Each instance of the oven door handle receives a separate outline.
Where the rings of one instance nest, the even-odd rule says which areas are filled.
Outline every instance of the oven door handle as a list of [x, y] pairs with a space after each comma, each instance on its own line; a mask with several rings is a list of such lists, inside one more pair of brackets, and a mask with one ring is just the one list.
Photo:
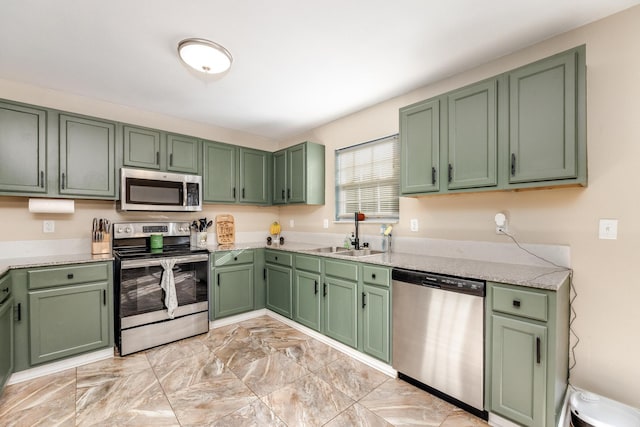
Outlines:
[[169, 258], [177, 260], [176, 261], [175, 265], [196, 262], [206, 262], [209, 258], [208, 254], [199, 254], [195, 255], [181, 256], [176, 257], [158, 258], [151, 258], [132, 260], [123, 260], [121, 263], [121, 269], [131, 269], [145, 267], [156, 266], [160, 266], [162, 260]]

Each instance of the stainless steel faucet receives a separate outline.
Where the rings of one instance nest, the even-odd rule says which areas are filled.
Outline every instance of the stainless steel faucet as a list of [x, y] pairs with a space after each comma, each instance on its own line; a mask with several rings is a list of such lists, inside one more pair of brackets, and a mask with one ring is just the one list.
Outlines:
[[360, 249], [359, 234], [359, 213], [357, 210], [354, 215], [355, 225], [355, 236], [353, 240], [352, 239], [352, 243], [355, 249], [358, 250]]

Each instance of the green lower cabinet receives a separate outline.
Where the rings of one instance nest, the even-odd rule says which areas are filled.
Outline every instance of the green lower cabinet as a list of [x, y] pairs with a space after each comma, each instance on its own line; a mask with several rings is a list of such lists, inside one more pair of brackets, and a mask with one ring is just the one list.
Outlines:
[[28, 295], [29, 311], [28, 317], [29, 323], [30, 363], [35, 365], [109, 346], [110, 323], [108, 295], [111, 291], [108, 282], [51, 288], [43, 290], [29, 291]]
[[546, 363], [547, 358], [542, 356], [545, 351], [547, 327], [497, 315], [492, 315], [492, 347], [493, 353], [492, 362], [492, 410], [526, 426], [545, 426], [545, 413]]
[[254, 304], [254, 268], [253, 264], [243, 265], [218, 267], [215, 269], [214, 284], [214, 318], [220, 318], [253, 310]]
[[568, 383], [569, 339], [569, 320], [570, 316], [569, 293], [569, 278], [565, 283], [555, 291], [487, 282], [486, 293], [486, 351], [485, 402], [487, 410], [521, 425], [529, 427], [541, 427], [557, 425], [562, 411], [563, 401]]
[[324, 325], [324, 331], [326, 335], [336, 340], [353, 347], [357, 347], [357, 291], [358, 283], [331, 277], [325, 277], [323, 285]]
[[268, 264], [266, 266], [266, 282], [267, 288], [266, 307], [271, 310], [286, 317], [292, 318], [292, 267]]
[[293, 314], [293, 320], [317, 331], [321, 331], [321, 300], [320, 296], [321, 276], [319, 273], [315, 273], [303, 271], [295, 271], [294, 290], [295, 300], [293, 305], [294, 309]]
[[10, 297], [2, 303], [0, 303], [0, 396], [4, 386], [13, 372], [14, 368], [14, 328], [13, 297]]
[[361, 340], [363, 352], [386, 362], [390, 362], [390, 290], [364, 284], [361, 296], [361, 313], [362, 331]]

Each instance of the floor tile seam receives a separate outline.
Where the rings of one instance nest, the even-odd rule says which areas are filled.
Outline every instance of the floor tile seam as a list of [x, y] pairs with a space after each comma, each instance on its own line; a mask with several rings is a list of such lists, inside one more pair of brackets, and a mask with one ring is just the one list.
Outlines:
[[[265, 400], [267, 396], [269, 396], [271, 393], [268, 394], [262, 397], [258, 396], [258, 400], [259, 400], [270, 410], [272, 414], [286, 426], [288, 427], [289, 426], [275, 411]], [[278, 391], [279, 389], [278, 390], [274, 390], [274, 392]]]
[[163, 395], [167, 402], [179, 426], [183, 426], [177, 415], [176, 410], [163, 385], [159, 378], [157, 373], [153, 367], [146, 352], [145, 351], [145, 356], [151, 368], [153, 374]]

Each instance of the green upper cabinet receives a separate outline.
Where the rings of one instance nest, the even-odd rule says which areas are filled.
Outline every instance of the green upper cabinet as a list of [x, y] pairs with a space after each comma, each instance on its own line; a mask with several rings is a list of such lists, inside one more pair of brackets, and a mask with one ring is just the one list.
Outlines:
[[579, 55], [579, 51], [572, 51], [526, 66], [509, 73], [509, 129], [510, 167], [509, 182], [513, 183], [537, 181], [558, 180], [577, 177], [578, 137], [578, 112], [576, 108], [578, 97], [578, 68]]
[[167, 171], [197, 174], [199, 171], [199, 146], [200, 142], [197, 138], [181, 135], [171, 134], [167, 134]]
[[204, 190], [203, 199], [207, 202], [216, 202], [233, 203], [236, 201], [237, 147], [231, 145], [208, 141], [203, 142], [203, 158], [204, 162], [203, 173], [203, 184]]
[[116, 194], [115, 163], [115, 123], [65, 114], [59, 114], [59, 194], [74, 196], [108, 198], [115, 198]]
[[325, 146], [309, 142], [305, 142], [273, 153], [272, 168], [273, 195], [272, 204], [298, 204], [321, 205], [325, 203]]
[[270, 203], [270, 188], [269, 183], [271, 155], [269, 152], [210, 141], [203, 141], [203, 170], [204, 202], [235, 203], [261, 205]]
[[497, 184], [497, 81], [493, 79], [452, 92], [447, 95], [447, 164], [441, 169], [446, 171], [448, 189], [455, 189], [494, 186]]
[[0, 172], [0, 192], [47, 193], [47, 172], [46, 151], [47, 147], [46, 128], [47, 111], [39, 109], [5, 102], [0, 102]]
[[127, 125], [123, 125], [123, 166], [196, 174], [199, 172], [200, 146], [200, 141], [196, 138], [182, 135], [170, 134], [157, 130]]
[[259, 204], [270, 204], [270, 180], [268, 180], [270, 167], [270, 153], [264, 151], [240, 147], [239, 151], [240, 165], [239, 169], [240, 173], [240, 180], [239, 184], [240, 192], [239, 196], [241, 203]]
[[124, 146], [123, 151], [124, 156], [123, 163], [126, 166], [153, 169], [161, 169], [161, 158], [162, 136], [160, 131], [135, 127], [126, 125], [123, 128], [123, 142]]
[[400, 112], [401, 177], [401, 194], [408, 194], [434, 192], [439, 190], [438, 168], [439, 163], [440, 127], [440, 99], [433, 99], [402, 108]]
[[449, 193], [576, 185], [587, 186], [585, 45], [570, 50], [491, 78], [400, 109], [401, 175], [401, 194], [407, 196], [435, 193]]

